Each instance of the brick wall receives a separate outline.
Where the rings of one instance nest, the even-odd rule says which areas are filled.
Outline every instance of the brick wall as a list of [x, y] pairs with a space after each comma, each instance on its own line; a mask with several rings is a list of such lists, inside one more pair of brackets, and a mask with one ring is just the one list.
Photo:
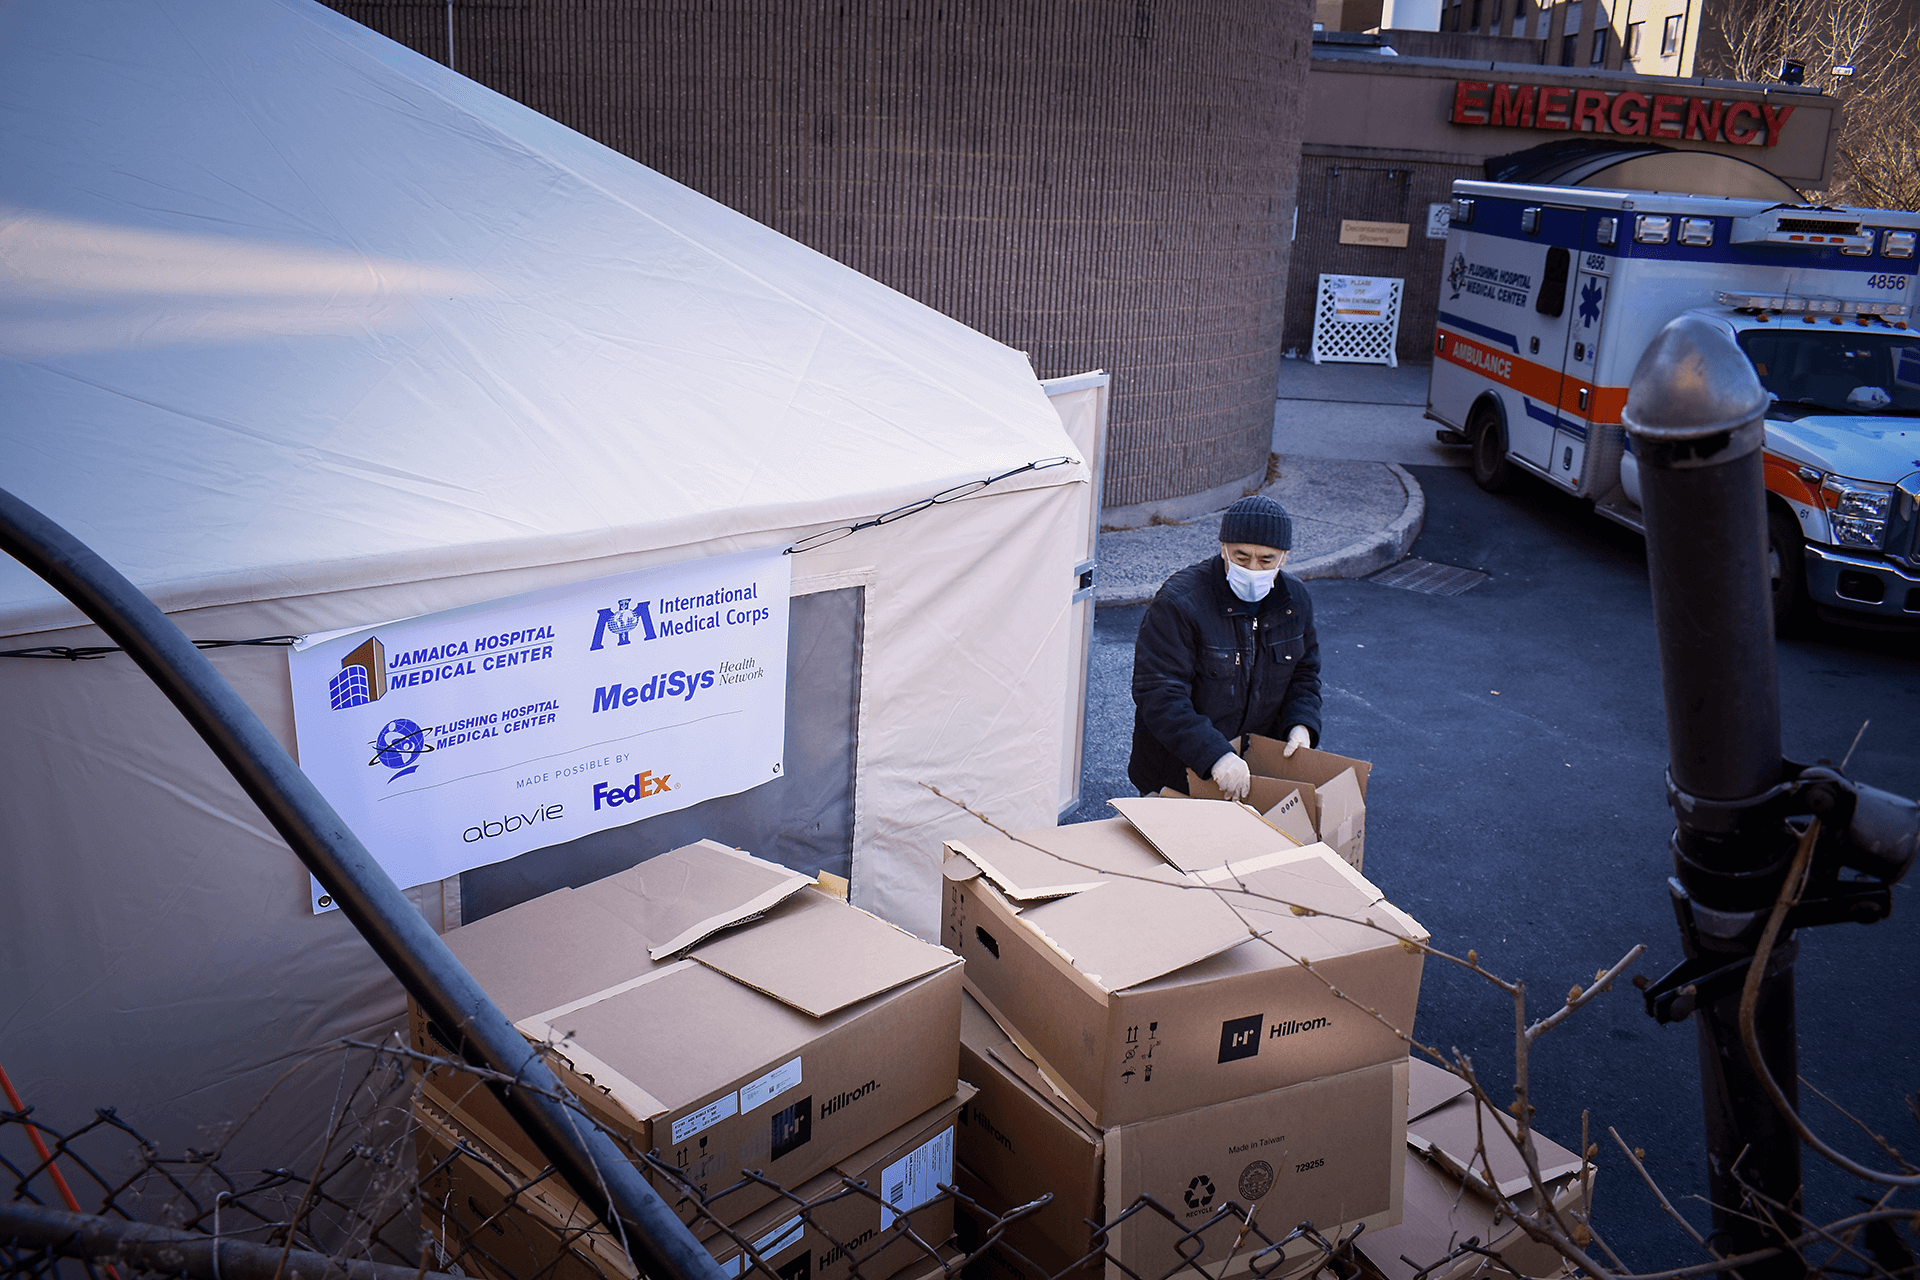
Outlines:
[[[454, 0], [453, 68], [1029, 354], [1042, 378], [1105, 367], [1116, 375], [1105, 498], [1108, 506], [1155, 502], [1263, 474], [1269, 443], [1310, 33], [1309, 0], [936, 0], [932, 3], [616, 0]], [[442, 62], [448, 59], [448, 5], [418, 0], [327, 0], [334, 8]]]

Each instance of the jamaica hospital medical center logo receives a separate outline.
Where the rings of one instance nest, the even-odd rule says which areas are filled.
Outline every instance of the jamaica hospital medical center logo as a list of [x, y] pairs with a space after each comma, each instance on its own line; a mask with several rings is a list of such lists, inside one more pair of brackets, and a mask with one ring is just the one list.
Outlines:
[[[378, 637], [371, 637], [342, 659], [342, 671], [329, 681], [330, 709], [339, 710], [368, 704], [383, 697], [388, 691], [385, 650]], [[368, 744], [374, 752], [368, 766], [382, 765], [392, 770], [389, 784], [417, 770], [419, 756], [434, 749], [426, 740], [422, 727], [406, 718], [396, 718], [383, 725], [375, 740]]]

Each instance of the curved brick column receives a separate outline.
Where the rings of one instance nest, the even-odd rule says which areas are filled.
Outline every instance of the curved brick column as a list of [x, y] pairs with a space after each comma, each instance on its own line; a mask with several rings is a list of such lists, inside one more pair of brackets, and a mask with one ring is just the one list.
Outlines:
[[[1029, 354], [1042, 378], [1105, 367], [1116, 375], [1105, 500], [1110, 507], [1154, 503], [1263, 478], [1269, 446], [1311, 24], [1307, 0], [937, 0], [931, 3], [613, 0], [454, 0], [452, 66], [467, 75]], [[448, 56], [447, 5], [429, 0], [328, 0], [335, 8], [443, 62]]]

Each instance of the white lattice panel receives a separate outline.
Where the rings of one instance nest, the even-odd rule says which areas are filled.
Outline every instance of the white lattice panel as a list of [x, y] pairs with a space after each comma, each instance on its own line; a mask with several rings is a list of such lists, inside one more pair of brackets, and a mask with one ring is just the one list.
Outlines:
[[1388, 287], [1385, 313], [1382, 318], [1358, 322], [1339, 318], [1336, 306], [1336, 281], [1347, 277], [1322, 274], [1318, 278], [1317, 300], [1311, 350], [1313, 363], [1334, 362], [1377, 363], [1397, 367], [1395, 350], [1404, 283], [1401, 279], [1381, 278]]

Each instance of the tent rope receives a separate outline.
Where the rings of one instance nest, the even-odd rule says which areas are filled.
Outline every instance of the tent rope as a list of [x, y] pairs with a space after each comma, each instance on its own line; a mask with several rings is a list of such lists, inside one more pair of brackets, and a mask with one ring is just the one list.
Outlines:
[[[998, 482], [1027, 472], [1044, 470], [1076, 462], [1071, 456], [1061, 455], [1034, 461], [995, 476], [963, 483], [881, 514], [868, 520], [819, 532], [798, 540], [782, 553], [790, 555], [811, 551], [861, 531], [887, 524], [936, 506], [974, 494]], [[124, 651], [117, 646], [44, 646], [0, 652], [0, 658], [28, 658], [76, 661], [93, 660]], [[203, 650], [244, 646], [291, 647], [299, 638], [295, 636], [282, 635], [237, 640], [207, 639], [190, 641], [195, 647]]]
[[783, 554], [792, 555], [814, 550], [864, 530], [887, 524], [925, 510], [978, 492], [995, 483], [1026, 472], [1043, 470], [1076, 462], [1074, 458], [1063, 455], [1034, 461], [998, 475], [957, 485], [931, 496], [908, 503], [865, 521], [822, 531], [797, 540]]
[[[45, 646], [0, 652], [0, 658], [32, 658], [74, 661], [94, 660], [125, 651], [117, 646], [93, 646], [87, 647]], [[290, 647], [299, 639], [295, 636], [281, 635], [237, 640], [221, 639], [207, 639], [190, 641], [197, 648], [203, 650], [245, 646], [268, 647]]]

